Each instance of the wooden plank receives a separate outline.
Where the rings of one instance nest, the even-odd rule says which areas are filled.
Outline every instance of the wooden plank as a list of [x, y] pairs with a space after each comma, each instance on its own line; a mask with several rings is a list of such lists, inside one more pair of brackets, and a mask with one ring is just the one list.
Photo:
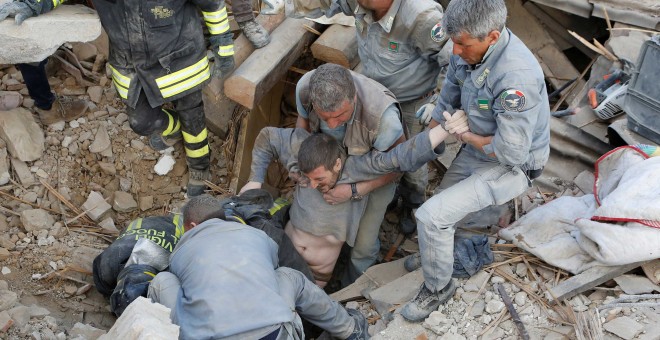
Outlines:
[[[580, 77], [580, 72], [575, 68], [550, 36], [543, 25], [525, 8], [523, 7], [522, 0], [506, 0], [509, 17], [507, 27], [518, 36], [535, 55], [539, 61], [547, 79], [556, 90], [569, 80]], [[577, 95], [579, 91], [574, 91], [567, 97], [567, 102], [571, 102]], [[578, 80], [575, 88], [579, 89], [583, 87], [585, 83], [584, 80]]]
[[350, 27], [337, 24], [332, 25], [312, 44], [311, 49], [314, 58], [329, 63], [337, 64], [345, 67], [351, 69], [357, 65], [360, 60], [357, 49], [357, 38], [354, 27]]
[[599, 266], [591, 268], [560, 283], [560, 284], [550, 289], [551, 295], [549, 298], [550, 302], [554, 304], [558, 300], [560, 301], [569, 299], [576, 295], [591, 289], [605, 282], [621, 275], [640, 266], [644, 262], [639, 262], [620, 266]]
[[313, 28], [317, 28], [321, 25], [304, 19], [287, 18], [271, 35], [271, 42], [266, 46], [254, 52], [225, 82], [224, 92], [227, 97], [249, 109], [253, 109], [269, 91], [282, 77], [300, 55], [305, 48], [315, 36], [302, 25], [308, 25]]
[[[237, 104], [226, 97], [223, 90], [224, 84], [222, 80], [213, 78], [203, 90], [203, 99], [206, 118], [207, 128], [215, 134], [224, 139], [227, 133], [228, 123]], [[236, 67], [240, 66], [255, 49], [252, 45], [242, 33], [234, 42], [235, 55], [234, 56]], [[267, 31], [272, 32], [284, 21], [285, 17], [284, 12], [276, 15], [261, 15], [257, 16], [256, 21], [264, 27]]]
[[278, 126], [281, 114], [280, 109], [280, 103], [282, 99], [284, 88], [283, 83], [272, 89], [252, 111], [243, 118], [237, 143], [234, 159], [233, 175], [230, 182], [230, 190], [237, 193], [247, 181], [249, 177], [252, 158], [252, 151], [256, 137], [262, 128], [268, 126]]

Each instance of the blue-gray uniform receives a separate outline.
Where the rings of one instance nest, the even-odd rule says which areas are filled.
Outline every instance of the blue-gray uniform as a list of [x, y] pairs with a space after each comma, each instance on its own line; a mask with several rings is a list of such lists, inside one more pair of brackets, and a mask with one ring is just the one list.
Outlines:
[[271, 334], [280, 339], [304, 339], [301, 321], [297, 314], [329, 332], [335, 337], [346, 338], [353, 332], [356, 324], [347, 312], [300, 272], [285, 267], [277, 268], [277, 245], [264, 232], [243, 224], [216, 219], [210, 219], [186, 232], [177, 245], [170, 259], [170, 272], [160, 272], [150, 284], [149, 297], [171, 309], [172, 320], [180, 327], [180, 339], [258, 339]]
[[462, 109], [467, 113], [470, 131], [481, 136], [492, 136], [492, 142], [483, 147], [486, 153], [470, 145], [465, 144], [445, 175], [439, 187], [440, 192], [423, 204], [417, 211], [420, 250], [426, 286], [433, 292], [441, 290], [451, 279], [453, 258], [454, 224], [469, 214], [489, 206], [503, 204], [524, 192], [531, 184], [527, 172], [542, 169], [549, 158], [549, 125], [550, 113], [543, 73], [535, 57], [519, 39], [505, 28], [498, 41], [482, 63], [475, 66], [469, 65], [457, 55], [452, 56], [446, 78], [433, 117], [437, 122], [443, 123], [442, 112], [453, 108]]

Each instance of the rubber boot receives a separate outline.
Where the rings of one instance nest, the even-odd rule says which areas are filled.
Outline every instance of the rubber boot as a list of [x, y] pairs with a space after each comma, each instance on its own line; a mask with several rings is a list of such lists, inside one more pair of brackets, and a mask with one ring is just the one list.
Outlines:
[[189, 168], [189, 177], [187, 185], [187, 194], [188, 198], [198, 196], [205, 193], [205, 190], [208, 188], [205, 181], [210, 181], [211, 175], [209, 169], [202, 170], [198, 170]]
[[265, 46], [270, 42], [270, 38], [269, 33], [265, 28], [252, 19], [247, 21], [238, 23], [241, 30], [242, 30], [246, 37], [256, 49], [261, 48]]
[[149, 138], [149, 144], [153, 149], [157, 151], [161, 151], [173, 146], [177, 143], [182, 140], [182, 135], [180, 131], [175, 132], [175, 133], [165, 136], [162, 135], [162, 133], [156, 133], [152, 134]]

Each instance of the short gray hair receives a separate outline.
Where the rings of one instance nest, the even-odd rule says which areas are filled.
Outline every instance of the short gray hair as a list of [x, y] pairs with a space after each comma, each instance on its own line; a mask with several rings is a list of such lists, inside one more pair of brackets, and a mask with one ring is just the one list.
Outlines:
[[349, 70], [341, 66], [334, 64], [325, 64], [318, 67], [312, 75], [309, 82], [310, 90], [310, 99], [314, 109], [323, 112], [331, 112], [336, 111], [345, 100], [353, 101], [356, 91], [352, 76]]
[[475, 38], [482, 40], [492, 31], [503, 31], [507, 17], [507, 9], [504, 0], [453, 0], [448, 5], [442, 20], [442, 25], [446, 32], [451, 37], [456, 37], [462, 33], [466, 33]]

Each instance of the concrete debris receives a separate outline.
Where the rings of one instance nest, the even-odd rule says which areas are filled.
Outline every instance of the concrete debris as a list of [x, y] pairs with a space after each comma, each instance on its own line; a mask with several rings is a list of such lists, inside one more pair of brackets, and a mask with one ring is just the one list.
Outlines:
[[404, 303], [412, 299], [420, 289], [421, 285], [424, 281], [422, 270], [418, 269], [384, 285], [368, 293], [366, 297], [370, 300], [378, 312], [382, 315], [388, 311], [392, 306]]
[[486, 271], [481, 270], [467, 280], [463, 288], [466, 292], [476, 292], [480, 290], [481, 286], [485, 283], [489, 276], [489, 275]]
[[70, 6], [64, 6], [54, 11], [25, 20], [21, 25], [16, 25], [13, 20], [5, 20], [0, 23], [0, 39], [3, 43], [3, 47], [0, 51], [0, 64], [10, 64], [40, 62], [50, 56], [64, 43], [77, 41], [84, 42], [93, 40], [101, 34], [101, 26], [100, 21], [94, 10], [81, 5], [74, 5]]
[[175, 163], [174, 159], [171, 155], [167, 154], [163, 154], [158, 161], [154, 167], [154, 170], [158, 175], [163, 176], [167, 175], [173, 168]]
[[9, 163], [8, 159], [7, 150], [6, 148], [0, 148], [0, 185], [4, 185], [8, 183], [10, 179], [9, 167]]
[[[78, 321], [74, 326], [69, 332], [69, 334], [72, 338], [81, 337], [87, 340], [95, 340], [106, 334], [106, 331], [96, 328], [90, 325], [83, 324]], [[115, 338], [118, 339], [120, 338]]]
[[120, 191], [116, 191], [113, 196], [113, 209], [118, 212], [130, 212], [138, 208], [137, 203], [133, 197], [130, 193]]
[[11, 164], [15, 174], [19, 181], [23, 186], [27, 187], [35, 183], [36, 183], [35, 177], [30, 170], [25, 162], [15, 158], [11, 158]]
[[632, 339], [636, 336], [643, 330], [644, 326], [633, 319], [627, 316], [623, 316], [612, 320], [603, 324], [603, 328], [607, 331], [627, 340]]
[[505, 305], [502, 301], [496, 300], [490, 300], [486, 305], [485, 309], [487, 313], [492, 314], [500, 312], [505, 306]]
[[49, 229], [52, 227], [55, 222], [54, 218], [46, 211], [42, 209], [28, 209], [21, 212], [21, 222], [25, 230], [29, 232], [33, 232], [38, 230]]
[[106, 150], [111, 147], [110, 139], [107, 131], [104, 126], [100, 126], [97, 131], [93, 142], [89, 147], [89, 151], [93, 153], [100, 153]]
[[80, 61], [87, 61], [95, 59], [97, 54], [99, 53], [98, 49], [95, 45], [91, 43], [81, 42], [71, 43], [72, 47], [72, 51]]
[[595, 179], [594, 174], [590, 171], [585, 170], [578, 174], [574, 181], [577, 187], [586, 195], [593, 194], [593, 190]]
[[22, 96], [19, 92], [13, 91], [0, 91], [0, 111], [8, 111], [16, 108], [20, 106], [23, 100]]
[[92, 265], [94, 258], [99, 255], [102, 251], [101, 249], [92, 248], [87, 246], [78, 246], [73, 252], [71, 258], [71, 262], [84, 269], [91, 273], [93, 269]]
[[110, 217], [109, 217], [99, 222], [99, 226], [105, 230], [113, 234], [118, 234], [119, 232], [115, 225], [114, 220]]
[[8, 312], [11, 317], [14, 321], [17, 327], [22, 327], [28, 323], [30, 319], [30, 315], [28, 307], [21, 305], [10, 309]]
[[623, 291], [627, 294], [634, 295], [650, 293], [654, 292], [660, 292], [660, 287], [652, 282], [647, 278], [643, 276], [633, 275], [623, 275], [614, 279]]
[[100, 193], [95, 191], [91, 191], [86, 202], [83, 204], [83, 208], [88, 216], [95, 221], [100, 221], [104, 216], [107, 213], [113, 208], [103, 197]]
[[97, 104], [101, 102], [103, 95], [103, 88], [100, 86], [91, 86], [87, 89], [87, 93], [89, 96], [91, 101]]
[[104, 173], [108, 175], [115, 176], [117, 171], [115, 166], [113, 163], [103, 162], [98, 162], [98, 164], [101, 170]]
[[40, 158], [44, 151], [45, 141], [43, 132], [29, 111], [23, 108], [16, 108], [0, 115], [0, 136], [7, 144], [7, 149], [12, 156], [24, 162], [34, 161]]
[[129, 305], [107, 334], [100, 337], [99, 340], [103, 340], [124, 339], [128, 340], [149, 339], [177, 339], [179, 335], [179, 326], [172, 324], [170, 317], [170, 309], [162, 305], [152, 302], [148, 299], [143, 297], [139, 297]]
[[146, 211], [152, 209], [154, 206], [154, 197], [152, 196], [143, 196], [139, 198], [139, 207], [141, 211]]
[[11, 258], [11, 253], [5, 248], [1, 248], [0, 246], [0, 261], [2, 261], [8, 259], [10, 256]]
[[17, 301], [19, 299], [18, 298], [17, 294], [11, 291], [7, 290], [0, 290], [0, 311], [4, 311], [9, 309], [13, 307]]
[[0, 313], [0, 332], [5, 333], [9, 330], [9, 329], [14, 323], [9, 314], [7, 311], [3, 311], [1, 312]]

